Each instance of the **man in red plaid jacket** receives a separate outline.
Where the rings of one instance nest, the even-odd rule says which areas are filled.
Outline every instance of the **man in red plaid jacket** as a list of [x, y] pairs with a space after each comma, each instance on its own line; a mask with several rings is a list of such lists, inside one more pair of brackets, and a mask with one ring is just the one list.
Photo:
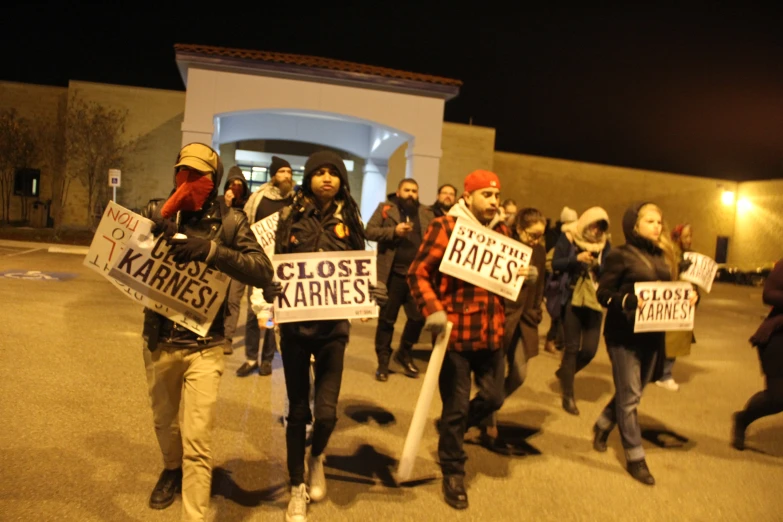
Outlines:
[[[464, 196], [450, 210], [448, 214], [432, 221], [425, 234], [418, 252], [409, 269], [407, 276], [412, 295], [426, 318], [425, 328], [437, 333], [442, 332], [448, 320], [454, 323], [439, 379], [439, 387], [443, 405], [440, 427], [438, 454], [444, 478], [443, 487], [446, 503], [457, 509], [466, 509], [468, 504], [464, 481], [464, 464], [467, 458], [463, 450], [463, 438], [467, 427], [479, 425], [480, 420], [501, 407], [503, 400], [504, 361], [502, 348], [505, 315], [503, 298], [486, 290], [438, 271], [457, 218], [485, 226], [497, 232], [510, 236], [510, 232], [498, 213], [500, 185], [497, 175], [489, 171], [477, 170], [468, 175], [464, 182]], [[470, 401], [472, 371], [479, 389], [476, 396]]]

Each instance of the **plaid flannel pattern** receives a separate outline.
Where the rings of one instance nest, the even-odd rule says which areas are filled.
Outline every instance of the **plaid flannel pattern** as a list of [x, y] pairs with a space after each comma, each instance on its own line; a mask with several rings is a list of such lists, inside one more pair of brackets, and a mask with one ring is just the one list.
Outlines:
[[[413, 297], [422, 310], [425, 317], [438, 311], [445, 310], [449, 320], [454, 324], [449, 343], [449, 348], [458, 351], [472, 351], [486, 349], [494, 350], [502, 348], [505, 315], [503, 298], [493, 293], [438, 271], [457, 218], [447, 215], [433, 220], [424, 235], [422, 243], [408, 271], [407, 278]], [[510, 236], [509, 229], [501, 222], [493, 228], [497, 232]]]

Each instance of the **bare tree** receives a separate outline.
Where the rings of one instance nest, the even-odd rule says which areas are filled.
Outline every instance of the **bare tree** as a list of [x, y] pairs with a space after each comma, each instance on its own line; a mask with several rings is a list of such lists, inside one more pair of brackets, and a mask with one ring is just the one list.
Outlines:
[[19, 116], [14, 109], [0, 111], [0, 202], [2, 206], [2, 221], [8, 223], [10, 219], [10, 206], [13, 193], [16, 173], [18, 169], [30, 166], [36, 155], [36, 145], [33, 132], [27, 120]]
[[74, 178], [74, 173], [65, 169], [66, 148], [65, 135], [66, 103], [64, 98], [58, 106], [57, 117], [53, 119], [40, 121], [36, 126], [35, 131], [40, 163], [42, 167], [47, 169], [52, 183], [51, 213], [55, 223], [56, 228], [60, 228], [63, 221], [65, 206], [69, 191], [70, 185]]
[[86, 187], [88, 194], [87, 214], [90, 227], [95, 223], [94, 209], [96, 204], [107, 199], [107, 178], [108, 170], [113, 168], [122, 169], [124, 165], [126, 156], [133, 148], [134, 142], [125, 140], [125, 127], [128, 114], [127, 110], [113, 109], [96, 102], [86, 101], [77, 92], [69, 101], [67, 120], [66, 149], [69, 172]]

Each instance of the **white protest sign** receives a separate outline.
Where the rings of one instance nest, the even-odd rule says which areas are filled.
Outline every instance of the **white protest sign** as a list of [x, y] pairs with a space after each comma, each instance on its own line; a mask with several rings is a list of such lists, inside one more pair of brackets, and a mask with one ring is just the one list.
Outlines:
[[693, 283], [704, 289], [708, 293], [710, 293], [713, 282], [716, 276], [718, 267], [714, 260], [704, 255], [693, 252], [684, 252], [684, 258], [693, 261], [688, 270], [680, 274], [680, 279], [686, 281]]
[[635, 293], [641, 304], [637, 308], [634, 328], [634, 332], [693, 331], [695, 308], [689, 303], [694, 291], [691, 284], [687, 282], [645, 282], [643, 283], [634, 283]]
[[262, 219], [255, 223], [250, 227], [256, 237], [258, 242], [269, 259], [271, 260], [274, 254], [276, 233], [279, 220], [279, 211]]
[[303, 253], [295, 254], [277, 254], [272, 261], [275, 271], [275, 280], [282, 284], [282, 292], [275, 303], [275, 322], [280, 323], [319, 320], [331, 320], [370, 317], [378, 317], [378, 307], [369, 294], [369, 284], [376, 284], [377, 275], [375, 251], [359, 251]]
[[516, 300], [524, 282], [524, 277], [517, 275], [518, 269], [529, 265], [532, 254], [531, 248], [502, 234], [493, 231], [464, 219], [458, 218], [439, 267], [440, 272], [447, 274], [512, 300]]
[[144, 304], [155, 311], [201, 336], [206, 336], [210, 326], [226, 296], [229, 279], [226, 275], [200, 262], [176, 263], [171, 259], [170, 249], [162, 235], [156, 241], [151, 235], [136, 233], [126, 243], [124, 253], [116, 257], [108, 275], [144, 297]]

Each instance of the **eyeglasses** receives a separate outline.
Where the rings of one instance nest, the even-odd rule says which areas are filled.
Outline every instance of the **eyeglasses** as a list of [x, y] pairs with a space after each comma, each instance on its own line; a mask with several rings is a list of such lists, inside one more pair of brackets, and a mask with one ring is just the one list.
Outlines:
[[533, 242], [535, 241], [539, 241], [544, 235], [544, 233], [540, 233], [532, 234], [526, 230], [522, 230], [522, 231], [529, 240]]

